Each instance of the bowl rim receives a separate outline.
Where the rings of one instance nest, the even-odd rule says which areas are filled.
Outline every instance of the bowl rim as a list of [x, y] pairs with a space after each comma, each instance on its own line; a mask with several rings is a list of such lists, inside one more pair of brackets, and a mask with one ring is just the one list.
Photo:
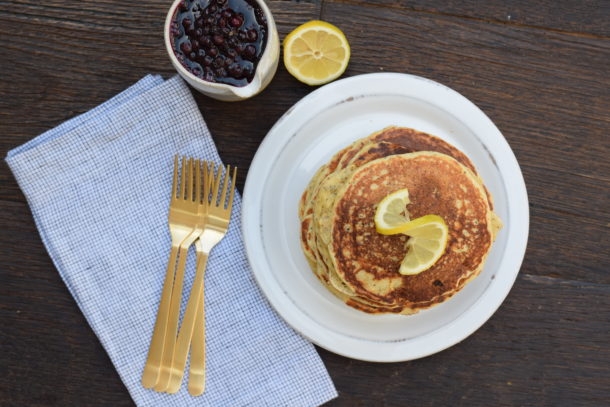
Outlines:
[[[206, 81], [196, 76], [187, 70], [185, 66], [178, 60], [174, 51], [170, 38], [170, 26], [175, 15], [176, 9], [183, 0], [174, 0], [167, 13], [164, 26], [164, 40], [166, 51], [174, 67], [180, 74], [185, 76], [190, 80], [203, 87], [207, 87], [212, 89], [232, 91], [239, 88], [243, 93], [255, 86], [256, 84], [254, 80], [246, 85], [241, 87], [220, 83], [214, 83]], [[263, 0], [255, 0], [265, 14], [267, 21], [267, 38], [265, 44], [265, 49], [259, 60], [259, 66], [261, 61], [270, 55], [273, 36], [271, 34], [272, 30], [276, 31], [275, 23], [271, 11]]]

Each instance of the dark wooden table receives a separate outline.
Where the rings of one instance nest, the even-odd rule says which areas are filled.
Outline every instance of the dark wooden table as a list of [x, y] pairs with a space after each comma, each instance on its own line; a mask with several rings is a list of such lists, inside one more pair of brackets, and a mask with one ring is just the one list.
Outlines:
[[[506, 406], [523, 405], [608, 405], [610, 395], [610, 3], [606, 0], [510, 0], [466, 1], [328, 0], [324, 1], [270, 1], [282, 37], [297, 25], [312, 19], [328, 20], [343, 29], [352, 46], [352, 58], [345, 76], [382, 71], [408, 72], [437, 80], [459, 91], [483, 109], [504, 133], [522, 166], [530, 199], [531, 227], [528, 251], [516, 284], [499, 311], [479, 330], [463, 342], [437, 355], [408, 363], [374, 364], [350, 360], [319, 349], [340, 394], [330, 405]], [[3, 156], [12, 148], [113, 96], [147, 73], [175, 74], [162, 46], [162, 25], [169, 1], [0, 1], [0, 147]], [[25, 199], [4, 162], [0, 170], [2, 223], [0, 230], [0, 305], [1, 341], [0, 406], [132, 405], [131, 400], [104, 351], [57, 274], [41, 242]], [[270, 87], [259, 96], [238, 104], [223, 103], [194, 94], [224, 160], [246, 170], [264, 135], [285, 110], [312, 90], [291, 77], [282, 65]], [[242, 170], [238, 185], [242, 188], [246, 172]]]

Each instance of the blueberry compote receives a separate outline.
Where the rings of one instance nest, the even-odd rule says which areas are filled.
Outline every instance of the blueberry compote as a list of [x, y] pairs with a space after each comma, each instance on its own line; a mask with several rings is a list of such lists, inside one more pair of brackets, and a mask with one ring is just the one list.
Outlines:
[[194, 75], [206, 81], [226, 84], [234, 86], [245, 86], [252, 81], [256, 67], [264, 50], [267, 37], [267, 22], [263, 11], [255, 0], [183, 0], [177, 8], [174, 20], [170, 28], [171, 39], [177, 59]]

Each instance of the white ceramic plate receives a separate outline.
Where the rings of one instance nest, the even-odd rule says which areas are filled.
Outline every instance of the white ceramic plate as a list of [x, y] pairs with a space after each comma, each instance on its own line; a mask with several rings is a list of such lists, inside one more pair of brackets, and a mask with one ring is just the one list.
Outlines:
[[[455, 91], [436, 82], [416, 76], [391, 73], [359, 75], [338, 81], [316, 90], [289, 109], [270, 131], [261, 145], [250, 167], [244, 192], [242, 227], [248, 257], [257, 282], [273, 307], [293, 328], [316, 344], [330, 351], [347, 357], [369, 361], [388, 362], [411, 360], [438, 352], [459, 342], [474, 332], [495, 312], [509, 292], [518, 273], [525, 251], [528, 236], [529, 214], [527, 194], [521, 171], [513, 153], [502, 134], [488, 117], [470, 101]], [[311, 271], [300, 247], [300, 227], [297, 212], [300, 197], [316, 170], [338, 151], [354, 141], [389, 125], [406, 126], [441, 137], [467, 154], [475, 165], [495, 200], [495, 208], [504, 223], [482, 273], [451, 299], [440, 305], [412, 316], [365, 314], [345, 305], [326, 290]]]

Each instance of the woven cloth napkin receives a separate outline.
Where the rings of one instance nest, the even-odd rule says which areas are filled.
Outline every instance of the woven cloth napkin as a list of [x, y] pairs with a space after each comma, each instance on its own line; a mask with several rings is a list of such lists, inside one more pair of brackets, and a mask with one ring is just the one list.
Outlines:
[[[6, 160], [27, 199], [42, 240], [60, 275], [105, 349], [136, 404], [140, 406], [317, 406], [337, 396], [336, 391], [323, 364], [313, 346], [284, 323], [270, 307], [259, 291], [248, 265], [240, 232], [240, 197], [236, 193], [232, 218], [227, 236], [211, 253], [206, 274], [207, 369], [206, 393], [192, 398], [186, 390], [187, 370], [181, 391], [173, 395], [161, 394], [143, 388], [140, 382], [161, 294], [170, 245], [167, 217], [174, 155], [178, 153], [221, 162], [209, 132], [187, 86], [177, 77], [164, 81], [161, 77], [149, 75], [112, 99], [90, 111], [66, 122], [8, 153]], [[183, 311], [194, 275], [195, 252], [190, 252], [186, 272]]]

